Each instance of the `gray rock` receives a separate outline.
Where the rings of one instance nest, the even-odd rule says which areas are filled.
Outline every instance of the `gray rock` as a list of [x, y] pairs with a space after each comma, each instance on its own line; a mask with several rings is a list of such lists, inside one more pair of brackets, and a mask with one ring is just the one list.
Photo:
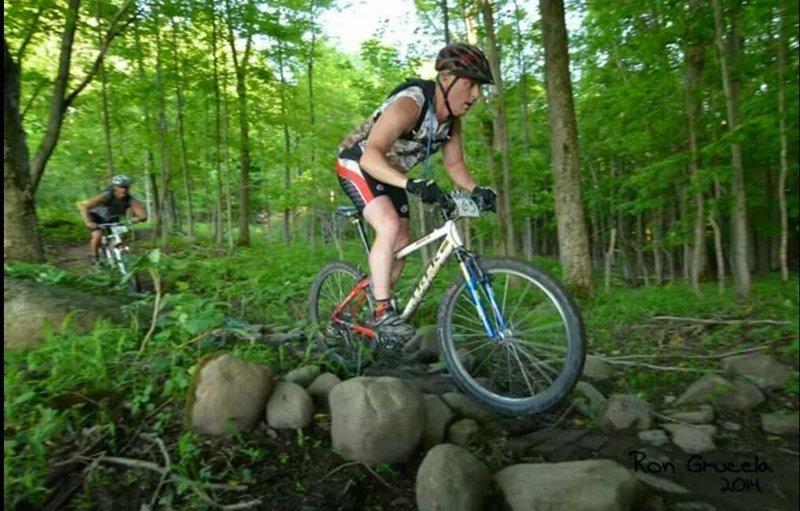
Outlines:
[[440, 353], [437, 329], [436, 325], [426, 325], [417, 329], [416, 334], [403, 346], [403, 351], [413, 355], [414, 360], [422, 363], [435, 362], [438, 358]]
[[454, 444], [464, 446], [468, 446], [476, 442], [479, 437], [480, 430], [476, 421], [472, 419], [462, 419], [451, 425], [448, 430], [448, 439]]
[[448, 392], [441, 396], [444, 401], [459, 417], [470, 418], [480, 422], [489, 421], [495, 417], [494, 412], [483, 407], [469, 397], [459, 392]]
[[791, 368], [778, 362], [769, 355], [763, 354], [746, 354], [727, 358], [722, 361], [725, 374], [730, 378], [742, 377], [750, 381], [763, 390], [784, 386], [791, 378], [792, 372]]
[[642, 442], [652, 446], [659, 447], [668, 443], [669, 442], [669, 438], [663, 430], [648, 430], [646, 431], [641, 431], [638, 433], [638, 437]]
[[459, 348], [456, 352], [457, 357], [467, 372], [471, 372], [475, 361], [475, 357], [467, 350], [463, 348]]
[[721, 423], [721, 425], [724, 429], [731, 431], [739, 431], [742, 429], [742, 425], [734, 422], [729, 421], [725, 421]]
[[343, 382], [333, 388], [329, 396], [331, 411], [331, 434], [333, 447], [341, 451], [347, 459], [369, 463], [390, 463], [406, 461], [412, 456], [425, 431], [427, 419], [424, 400], [420, 392], [406, 381], [392, 377], [357, 377]]
[[695, 425], [667, 424], [662, 427], [671, 433], [673, 442], [684, 451], [690, 454], [698, 454], [712, 450], [716, 448], [713, 440], [713, 436], [716, 430], [715, 426], [703, 425]]
[[322, 373], [307, 387], [307, 391], [314, 401], [314, 402], [321, 410], [328, 411], [330, 410], [329, 403], [329, 394], [332, 389], [342, 381], [335, 375], [331, 373]]
[[481, 511], [484, 507], [490, 479], [490, 473], [486, 466], [473, 455], [461, 447], [450, 444], [443, 444], [435, 447], [427, 453], [418, 470], [416, 478], [416, 497], [418, 511]]
[[425, 449], [429, 449], [443, 442], [447, 431], [447, 428], [454, 416], [453, 412], [450, 409], [438, 396], [430, 394], [424, 394], [423, 397], [427, 413], [426, 429], [423, 435], [422, 446]]
[[590, 380], [597, 381], [604, 381], [613, 378], [616, 373], [612, 365], [597, 356], [589, 355], [586, 358], [582, 376]]
[[713, 373], [709, 373], [693, 383], [676, 402], [678, 406], [689, 404], [702, 404], [707, 403], [717, 407], [746, 411], [763, 402], [764, 396], [753, 384], [746, 380], [739, 378], [732, 381]]
[[798, 436], [800, 433], [800, 416], [798, 413], [790, 414], [767, 413], [761, 414], [762, 426], [765, 432], [776, 435], [789, 436]]
[[574, 392], [579, 396], [583, 396], [588, 400], [589, 408], [589, 415], [595, 418], [602, 416], [604, 414], [608, 404], [608, 401], [604, 395], [592, 385], [590, 383], [579, 381], [576, 385]]
[[713, 408], [709, 405], [701, 405], [698, 409], [689, 411], [676, 411], [669, 414], [672, 418], [678, 421], [690, 424], [708, 424], [712, 422], [714, 417]]
[[203, 434], [219, 435], [232, 433], [231, 425], [240, 431], [250, 431], [263, 417], [267, 401], [273, 391], [274, 383], [272, 371], [265, 367], [227, 354], [211, 356], [201, 360], [198, 371], [188, 391], [189, 397], [187, 410], [189, 421], [193, 430]]
[[675, 511], [716, 511], [716, 508], [712, 505], [708, 503], [704, 502], [678, 502], [673, 505], [672, 510]]
[[513, 511], [532, 511], [537, 510], [560, 511], [619, 511], [632, 509], [636, 491], [637, 481], [630, 471], [613, 461], [604, 459], [560, 463], [524, 464], [510, 466], [501, 470], [494, 477], [507, 508]]
[[601, 427], [611, 431], [619, 431], [634, 428], [640, 431], [650, 429], [651, 425], [651, 409], [650, 404], [632, 395], [613, 395], [608, 399], [608, 404], [604, 413], [600, 420]]
[[299, 429], [308, 426], [311, 422], [314, 408], [313, 401], [311, 397], [302, 386], [291, 382], [278, 382], [268, 401], [266, 411], [266, 418], [269, 426], [276, 429]]
[[667, 479], [658, 477], [644, 472], [634, 471], [634, 474], [637, 479], [646, 486], [651, 489], [662, 493], [671, 494], [685, 494], [691, 491], [677, 483], [671, 481]]
[[291, 371], [284, 377], [285, 381], [297, 384], [305, 388], [315, 380], [319, 376], [321, 371], [319, 366], [302, 366]]

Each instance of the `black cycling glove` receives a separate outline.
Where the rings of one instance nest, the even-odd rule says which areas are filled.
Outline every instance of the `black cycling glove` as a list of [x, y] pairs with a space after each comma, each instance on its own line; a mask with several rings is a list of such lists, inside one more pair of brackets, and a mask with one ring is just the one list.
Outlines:
[[481, 210], [488, 211], [496, 211], [496, 195], [495, 191], [488, 187], [476, 186], [471, 193], [471, 197], [476, 203]]
[[411, 180], [409, 179], [406, 184], [406, 191], [420, 198], [423, 203], [439, 203], [444, 196], [444, 193], [433, 180], [428, 180], [426, 181], [421, 179]]

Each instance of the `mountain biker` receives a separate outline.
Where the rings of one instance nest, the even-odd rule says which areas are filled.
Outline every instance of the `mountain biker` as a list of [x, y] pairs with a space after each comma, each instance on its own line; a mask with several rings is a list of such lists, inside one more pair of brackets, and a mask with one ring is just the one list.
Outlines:
[[391, 288], [402, 272], [403, 262], [394, 260], [393, 253], [409, 244], [409, 213], [407, 192], [419, 197], [425, 203], [437, 203], [444, 194], [433, 180], [407, 178], [406, 172], [423, 160], [427, 169], [427, 157], [441, 148], [447, 173], [455, 184], [471, 192], [476, 201], [489, 209], [493, 209], [497, 194], [489, 188], [479, 186], [465, 165], [461, 141], [461, 118], [480, 97], [480, 85], [494, 83], [488, 60], [479, 48], [461, 42], [445, 45], [438, 53], [435, 68], [438, 73], [435, 81], [410, 79], [395, 88], [370, 118], [352, 131], [340, 145], [336, 169], [340, 185], [376, 233], [368, 258], [373, 295], [376, 302], [374, 324], [378, 332], [403, 337], [412, 336], [414, 329], [400, 319], [391, 302]]
[[129, 208], [133, 213], [132, 223], [142, 222], [147, 219], [145, 211], [140, 202], [128, 193], [131, 185], [131, 179], [126, 175], [121, 174], [113, 177], [108, 187], [101, 193], [95, 197], [79, 203], [80, 212], [86, 226], [91, 230], [90, 251], [90, 258], [93, 262], [98, 260], [98, 252], [102, 236], [102, 229], [97, 225], [103, 223], [114, 223], [119, 221], [120, 217], [126, 214]]

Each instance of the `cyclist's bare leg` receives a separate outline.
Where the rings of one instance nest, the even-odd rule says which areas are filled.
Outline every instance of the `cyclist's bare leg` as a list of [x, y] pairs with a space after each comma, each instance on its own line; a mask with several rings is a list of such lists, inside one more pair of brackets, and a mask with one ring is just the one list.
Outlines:
[[[409, 218], [400, 218], [400, 232], [396, 240], [394, 248], [394, 252], [398, 251], [410, 244], [409, 225]], [[405, 263], [405, 259], [393, 260], [390, 283], [392, 287], [396, 283], [400, 276]]]
[[91, 231], [90, 250], [90, 255], [98, 255], [99, 248], [101, 243], [102, 231], [98, 229]]
[[389, 298], [391, 293], [391, 279], [394, 259], [393, 258], [394, 249], [401, 233], [401, 221], [389, 197], [385, 196], [380, 196], [368, 203], [363, 212], [364, 219], [374, 228], [376, 235], [369, 254], [369, 263], [373, 296], [378, 300], [384, 300]]

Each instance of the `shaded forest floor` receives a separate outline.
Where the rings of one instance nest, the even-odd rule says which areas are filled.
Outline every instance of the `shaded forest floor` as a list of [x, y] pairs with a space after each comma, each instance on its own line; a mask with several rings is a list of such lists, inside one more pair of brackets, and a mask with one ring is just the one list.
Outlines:
[[[345, 461], [329, 444], [330, 417], [319, 413], [310, 427], [302, 431], [273, 431], [262, 424], [254, 432], [225, 438], [202, 437], [185, 431], [183, 420], [184, 398], [192, 364], [203, 354], [222, 349], [285, 371], [308, 361], [302, 341], [279, 350], [203, 336], [209, 328], [226, 328], [237, 321], [261, 322], [293, 328], [302, 325], [308, 284], [319, 262], [334, 258], [332, 251], [308, 255], [301, 265], [297, 252], [271, 253], [266, 263], [263, 252], [244, 250], [230, 261], [219, 257], [219, 251], [180, 248], [167, 252], [189, 263], [162, 267], [166, 305], [151, 344], [143, 355], [134, 354], [148, 325], [127, 330], [101, 325], [93, 336], [55, 336], [38, 350], [6, 356], [5, 506], [20, 509], [196, 509], [353, 510], [415, 510], [414, 479], [423, 454], [406, 463], [371, 467]], [[688, 359], [690, 355], [720, 354], [759, 346], [797, 370], [797, 276], [788, 284], [769, 276], [756, 279], [753, 299], [737, 302], [728, 297], [717, 297], [710, 282], [703, 299], [697, 299], [684, 284], [633, 290], [618, 289], [582, 304], [590, 339], [590, 352], [612, 358], [647, 354], [652, 365], [718, 370], [718, 359]], [[772, 393], [758, 409], [716, 418], [741, 425], [739, 432], [721, 432], [706, 460], [737, 463], [758, 457], [768, 463], [773, 472], [743, 476], [754, 483], [748, 491], [724, 492], [724, 476], [711, 470], [695, 474], [682, 469], [687, 456], [673, 444], [660, 450], [679, 465], [677, 474], [655, 474], [679, 482], [692, 493], [667, 496], [665, 502], [703, 501], [721, 510], [798, 509], [798, 438], [766, 435], [761, 429], [760, 412], [797, 411], [797, 375], [789, 385]], [[633, 469], [631, 451], [642, 447], [634, 434], [605, 434], [592, 420], [565, 405], [545, 415], [529, 418], [501, 418], [482, 426], [481, 437], [471, 448], [494, 472], [510, 464], [607, 457]], [[667, 397], [679, 395], [695, 377], [684, 372], [621, 365], [616, 379], [596, 385], [604, 393], [633, 393], [660, 408]], [[49, 240], [48, 252], [59, 267], [80, 275], [91, 272], [83, 239]], [[442, 390], [453, 388], [447, 376], [429, 376], [423, 367], [387, 367], [379, 364], [373, 371], [417, 380]], [[732, 322], [705, 325], [654, 319], [658, 315], [715, 318]], [[791, 321], [789, 326], [769, 326], [747, 321], [765, 319]], [[288, 268], [304, 277], [286, 284]], [[140, 300], [142, 307], [152, 307], [152, 294]], [[432, 319], [431, 309], [422, 309], [422, 321]]]

